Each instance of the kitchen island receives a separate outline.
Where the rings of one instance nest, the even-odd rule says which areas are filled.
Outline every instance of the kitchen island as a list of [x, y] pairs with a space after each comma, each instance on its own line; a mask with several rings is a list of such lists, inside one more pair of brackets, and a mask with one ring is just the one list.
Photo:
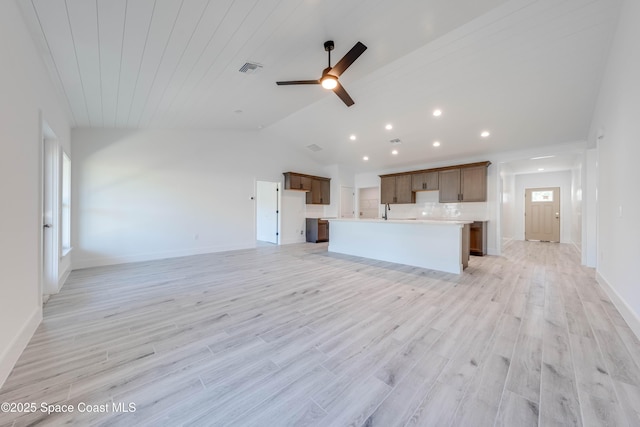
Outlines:
[[468, 266], [469, 252], [469, 225], [474, 221], [443, 220], [345, 219], [329, 219], [331, 232], [331, 237], [328, 250], [332, 252], [397, 263], [452, 273], [461, 274], [464, 268]]

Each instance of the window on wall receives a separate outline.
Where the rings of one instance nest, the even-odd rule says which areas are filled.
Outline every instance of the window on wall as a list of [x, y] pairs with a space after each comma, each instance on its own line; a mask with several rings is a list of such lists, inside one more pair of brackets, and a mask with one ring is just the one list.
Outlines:
[[552, 202], [553, 200], [553, 191], [532, 191], [532, 202]]
[[71, 247], [71, 168], [71, 162], [69, 156], [65, 153], [63, 153], [62, 170], [62, 181], [61, 214], [61, 238], [62, 254], [64, 255], [70, 251]]

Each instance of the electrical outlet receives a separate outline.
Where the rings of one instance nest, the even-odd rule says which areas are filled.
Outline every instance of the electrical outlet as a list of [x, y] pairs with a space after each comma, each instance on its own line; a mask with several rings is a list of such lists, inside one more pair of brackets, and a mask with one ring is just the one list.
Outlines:
[[304, 231], [302, 230], [300, 230], [300, 235], [303, 235], [304, 233]]

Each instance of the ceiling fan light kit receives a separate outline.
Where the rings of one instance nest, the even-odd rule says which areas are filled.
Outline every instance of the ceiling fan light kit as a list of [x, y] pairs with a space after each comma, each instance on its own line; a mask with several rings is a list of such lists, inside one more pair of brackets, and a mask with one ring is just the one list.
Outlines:
[[333, 67], [331, 67], [331, 52], [334, 48], [334, 42], [330, 40], [324, 43], [324, 48], [328, 55], [328, 67], [323, 70], [321, 79], [315, 80], [279, 81], [278, 80], [277, 85], [296, 85], [319, 84], [324, 88], [328, 90], [333, 90], [336, 94], [348, 107], [354, 104], [353, 100], [339, 82], [339, 77], [367, 48], [363, 43], [357, 42], [347, 54]]
[[338, 82], [337, 78], [331, 75], [325, 75], [321, 80], [321, 84], [323, 88], [328, 90], [332, 90], [337, 87]]

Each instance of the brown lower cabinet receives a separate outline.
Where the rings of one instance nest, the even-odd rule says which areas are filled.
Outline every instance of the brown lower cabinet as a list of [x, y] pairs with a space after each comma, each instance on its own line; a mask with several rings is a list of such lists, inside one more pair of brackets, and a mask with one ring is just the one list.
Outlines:
[[474, 221], [470, 226], [470, 255], [482, 256], [486, 255], [487, 249], [487, 231], [486, 233], [487, 221]]
[[312, 243], [325, 242], [329, 242], [329, 221], [317, 218], [306, 218], [306, 241]]

